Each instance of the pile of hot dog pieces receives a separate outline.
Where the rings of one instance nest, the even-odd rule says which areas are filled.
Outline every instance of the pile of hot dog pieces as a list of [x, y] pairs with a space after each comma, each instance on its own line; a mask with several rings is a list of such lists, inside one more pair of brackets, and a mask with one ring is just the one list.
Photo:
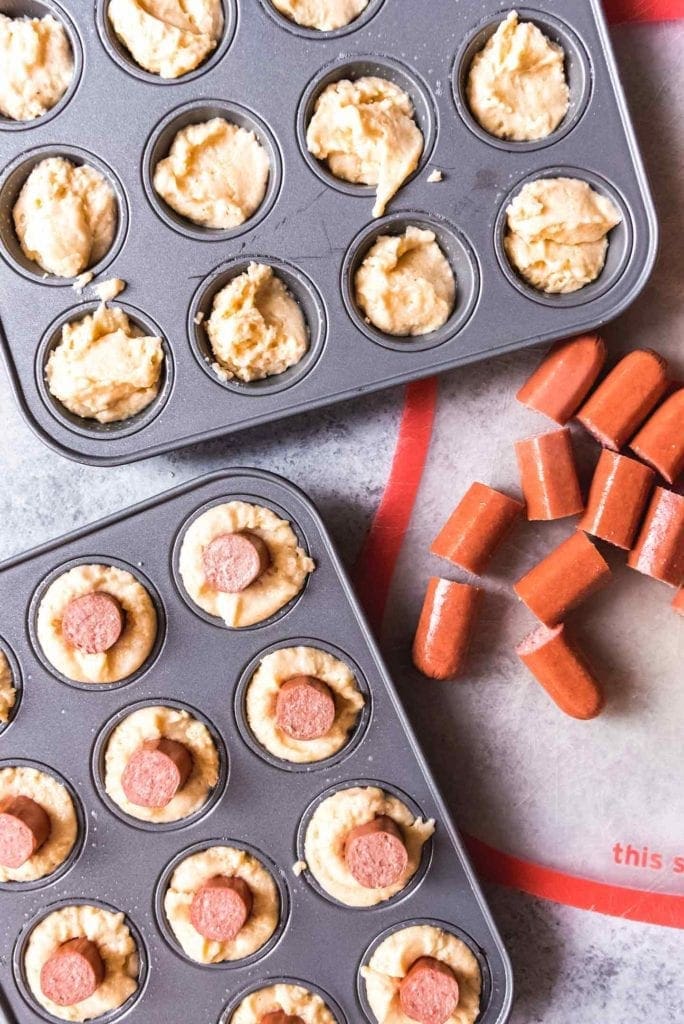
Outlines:
[[[493, 553], [521, 515], [530, 520], [552, 520], [583, 513], [575, 532], [517, 581], [512, 588], [541, 624], [515, 648], [518, 656], [564, 713], [579, 719], [593, 719], [603, 708], [602, 690], [586, 660], [566, 632], [564, 616], [610, 580], [611, 570], [589, 535], [628, 551], [628, 566], [678, 589], [672, 607], [684, 615], [684, 496], [658, 483], [657, 476], [672, 486], [684, 468], [684, 387], [668, 382], [666, 361], [653, 350], [635, 350], [624, 357], [592, 392], [606, 359], [605, 343], [594, 333], [558, 343], [517, 393], [519, 402], [559, 423], [559, 429], [515, 442], [523, 502], [477, 482], [471, 486], [431, 545], [430, 552], [479, 577], [484, 572]], [[429, 582], [413, 645], [413, 662], [424, 675], [437, 679], [454, 678], [463, 668], [482, 590], [475, 585], [432, 576]], [[578, 480], [568, 420], [573, 416], [602, 446], [585, 505]], [[622, 454], [626, 445], [633, 454]]]

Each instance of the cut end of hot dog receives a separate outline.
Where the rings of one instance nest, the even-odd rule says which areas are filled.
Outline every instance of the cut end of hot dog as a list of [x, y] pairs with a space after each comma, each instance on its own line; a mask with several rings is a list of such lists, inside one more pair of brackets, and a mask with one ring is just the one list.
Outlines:
[[604, 708], [604, 700], [600, 686], [586, 660], [567, 635], [564, 624], [550, 628], [540, 625], [517, 645], [515, 652], [556, 704], [564, 713], [579, 720], [589, 720], [595, 718]]
[[281, 1010], [275, 1010], [263, 1015], [260, 1019], [259, 1024], [304, 1024], [303, 1019], [297, 1015], [290, 1015]]
[[305, 741], [317, 739], [327, 735], [334, 723], [336, 710], [334, 695], [326, 683], [316, 677], [305, 675], [299, 675], [289, 679], [281, 686], [276, 699], [276, 725], [293, 739]]
[[40, 975], [40, 986], [45, 997], [60, 1006], [71, 1006], [79, 1003], [92, 996], [104, 979], [105, 967], [96, 944], [85, 938], [76, 938], [62, 944], [43, 965]]
[[194, 894], [190, 909], [190, 920], [196, 931], [207, 939], [220, 942], [233, 941], [246, 923], [252, 911], [253, 901], [252, 893], [247, 883], [239, 876], [231, 877], [219, 875], [212, 878], [201, 886]]
[[528, 407], [545, 415], [562, 425], [567, 422], [583, 402], [600, 373], [606, 358], [606, 345], [597, 334], [587, 334], [557, 343], [516, 395], [517, 400]]
[[124, 615], [121, 607], [116, 598], [104, 591], [85, 594], [71, 600], [64, 610], [61, 626], [62, 634], [69, 644], [86, 654], [99, 654], [104, 653], [114, 646], [120, 637], [124, 626]]
[[355, 827], [347, 834], [344, 852], [346, 865], [358, 883], [365, 888], [374, 889], [386, 888], [398, 882], [404, 874], [408, 865], [408, 853], [400, 829], [389, 816], [379, 815], [369, 822]]
[[32, 857], [48, 838], [51, 828], [50, 818], [44, 809], [31, 798], [20, 795], [0, 803], [0, 866], [11, 869], [18, 869]]
[[127, 799], [138, 806], [149, 807], [164, 807], [168, 805], [187, 780], [192, 770], [192, 756], [187, 748], [180, 742], [165, 738], [145, 741], [131, 757], [122, 773], [121, 784]]
[[420, 1024], [443, 1024], [451, 1017], [459, 1002], [459, 985], [453, 970], [446, 964], [432, 957], [426, 956], [416, 960], [400, 983], [399, 996], [402, 1011], [406, 1016]]
[[266, 570], [270, 564], [270, 555], [267, 545], [260, 537], [247, 531], [222, 534], [210, 542], [202, 553], [203, 566], [206, 579], [212, 587], [221, 592], [236, 593], [243, 591], [257, 580]]

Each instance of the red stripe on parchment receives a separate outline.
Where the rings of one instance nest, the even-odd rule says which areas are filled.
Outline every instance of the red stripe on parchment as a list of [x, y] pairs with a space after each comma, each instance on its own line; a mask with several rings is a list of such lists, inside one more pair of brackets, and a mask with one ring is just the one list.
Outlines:
[[684, 0], [603, 0], [604, 9], [608, 20], [613, 23], [629, 21], [660, 21], [680, 19], [684, 18]]

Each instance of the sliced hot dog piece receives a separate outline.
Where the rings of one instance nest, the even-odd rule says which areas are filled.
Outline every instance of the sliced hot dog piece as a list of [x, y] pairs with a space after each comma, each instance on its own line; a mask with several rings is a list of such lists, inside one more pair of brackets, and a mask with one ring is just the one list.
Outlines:
[[366, 888], [377, 889], [393, 885], [401, 878], [408, 866], [408, 854], [400, 829], [392, 819], [385, 815], [380, 815], [365, 824], [357, 826], [349, 831], [346, 837], [344, 851], [346, 865], [358, 883]]
[[570, 431], [564, 428], [514, 442], [528, 520], [552, 520], [576, 514], [582, 511], [584, 507], [576, 470]]
[[87, 654], [99, 654], [108, 651], [120, 638], [124, 624], [124, 615], [118, 600], [108, 593], [98, 591], [82, 595], [73, 599], [67, 604], [62, 617], [61, 628], [63, 636], [70, 645]]
[[583, 657], [569, 641], [563, 624], [550, 629], [542, 624], [524, 639], [515, 649], [518, 656], [561, 710], [568, 715], [581, 720], [593, 719], [601, 712], [604, 703], [600, 687]]
[[515, 592], [537, 618], [548, 626], [553, 626], [559, 623], [569, 611], [606, 583], [611, 575], [610, 568], [595, 547], [582, 532], [577, 531], [537, 564], [514, 585]]
[[673, 609], [681, 615], [684, 615], [684, 587], [680, 587], [673, 600], [672, 605]]
[[281, 686], [276, 699], [276, 722], [279, 728], [296, 740], [311, 740], [325, 736], [330, 730], [334, 722], [336, 709], [334, 696], [330, 688], [321, 680], [315, 677], [306, 675], [299, 675], [289, 679]]
[[684, 583], [684, 496], [660, 487], [656, 487], [635, 545], [628, 557], [627, 564], [638, 571], [677, 588]]
[[628, 551], [632, 545], [653, 484], [654, 474], [652, 469], [635, 460], [603, 448], [597, 464], [591, 484], [585, 513], [579, 523], [579, 529]]
[[684, 469], [684, 388], [680, 388], [671, 395], [652, 415], [638, 432], [629, 445], [636, 455], [655, 469], [668, 483], [673, 484]]
[[27, 796], [20, 795], [8, 799], [0, 803], [0, 863], [4, 868], [17, 869], [27, 862], [48, 838], [51, 830], [50, 818], [42, 806]]
[[297, 1015], [288, 1015], [282, 1010], [276, 1010], [263, 1015], [260, 1020], [260, 1024], [304, 1024], [303, 1019]]
[[202, 554], [203, 566], [206, 579], [218, 591], [229, 593], [237, 593], [243, 591], [253, 583], [263, 574], [270, 564], [270, 556], [268, 548], [264, 541], [257, 535], [248, 531], [233, 533], [226, 533], [218, 536], [207, 545]]
[[76, 938], [63, 943], [45, 962], [40, 973], [40, 987], [46, 998], [61, 1006], [71, 1006], [79, 1003], [88, 998], [93, 994], [104, 979], [105, 967], [96, 944], [85, 938]]
[[199, 888], [193, 896], [190, 909], [190, 919], [193, 926], [205, 939], [222, 942], [232, 941], [246, 923], [252, 911], [253, 897], [249, 886], [242, 878], [219, 875], [210, 879]]
[[425, 956], [415, 961], [399, 985], [399, 999], [402, 1012], [409, 1018], [422, 1024], [442, 1024], [449, 1019], [457, 1007], [460, 995], [458, 982], [453, 971], [448, 965], [433, 957]]
[[430, 550], [434, 554], [444, 558], [472, 573], [478, 575], [484, 571], [494, 551], [499, 545], [523, 510], [522, 503], [482, 483], [476, 482], [469, 488], [432, 544]]
[[557, 343], [515, 396], [519, 402], [547, 416], [563, 426], [579, 408], [594, 384], [605, 362], [606, 348], [604, 341], [596, 334], [587, 334]]
[[467, 655], [474, 621], [482, 591], [477, 587], [432, 576], [429, 581], [413, 644], [413, 663], [420, 672], [431, 678], [443, 680], [455, 677], [462, 669]]
[[625, 445], [658, 402], [667, 389], [667, 364], [659, 354], [649, 349], [632, 351], [616, 365], [578, 412], [577, 419], [603, 446], [617, 451]]
[[138, 806], [151, 807], [163, 807], [169, 804], [178, 791], [186, 782], [192, 770], [192, 757], [186, 746], [178, 741], [162, 737], [157, 739], [146, 741], [137, 749], [129, 760], [122, 774], [121, 784], [127, 799]]

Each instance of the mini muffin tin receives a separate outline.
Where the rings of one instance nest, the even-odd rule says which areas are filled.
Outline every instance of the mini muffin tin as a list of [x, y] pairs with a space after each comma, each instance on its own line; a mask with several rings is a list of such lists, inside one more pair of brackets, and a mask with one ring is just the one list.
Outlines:
[[[329, 34], [301, 28], [278, 13], [269, 0], [224, 0], [226, 28], [218, 47], [200, 68], [178, 80], [164, 81], [138, 67], [113, 34], [106, 16], [107, 0], [0, 0], [0, 10], [11, 15], [55, 13], [67, 25], [76, 56], [75, 79], [66, 97], [46, 117], [22, 125], [0, 119], [0, 338], [17, 399], [30, 425], [44, 441], [63, 454], [87, 463], [123, 463], [465, 364], [484, 357], [596, 327], [625, 309], [643, 287], [654, 261], [657, 231], [653, 206], [620, 85], [599, 0], [549, 0], [539, 8], [518, 7], [521, 18], [532, 20], [565, 49], [571, 103], [566, 119], [549, 138], [535, 142], [504, 142], [485, 133], [468, 111], [464, 90], [470, 60], [512, 7], [488, 0], [479, 5], [431, 0], [428, 8], [411, 0], [371, 0], [365, 12], [347, 27]], [[166, 372], [158, 398], [131, 421], [103, 426], [71, 415], [49, 395], [44, 383], [45, 364], [63, 322], [93, 310], [87, 292], [81, 299], [64, 280], [45, 276], [22, 255], [12, 227], [11, 208], [32, 166], [51, 153], [90, 163], [104, 171], [115, 189], [120, 225], [113, 247], [95, 271], [128, 281], [122, 304], [141, 326], [151, 322], [166, 340]], [[337, 180], [305, 150], [306, 125], [320, 90], [335, 79], [366, 74], [382, 75], [409, 91], [426, 144], [418, 170], [391, 201], [385, 218], [372, 221], [373, 190]], [[528, 179], [557, 174], [582, 177], [617, 203], [624, 221], [611, 232], [606, 266], [597, 281], [570, 295], [550, 297], [524, 284], [511, 269], [502, 248], [505, 205]], [[253, 129], [270, 156], [271, 173], [264, 203], [244, 225], [226, 232], [203, 229], [178, 217], [153, 191], [150, 176], [180, 127], [217, 115]], [[207, 335], [196, 313], [209, 314], [214, 293], [253, 259], [272, 264], [301, 303], [311, 331], [311, 350], [301, 363], [278, 376], [248, 384], [221, 381], [212, 370]], [[458, 276], [458, 304], [446, 326], [415, 340], [384, 335], [366, 323], [355, 302], [352, 273], [379, 233], [403, 231], [409, 223], [434, 229]], [[427, 182], [432, 168], [444, 171], [442, 183]]]
[[[0, 626], [4, 646], [11, 645], [24, 680], [24, 693], [10, 729], [0, 737], [0, 760], [5, 764], [22, 762], [26, 753], [68, 781], [82, 806], [80, 846], [64, 872], [30, 888], [8, 885], [0, 895], [0, 994], [21, 1023], [48, 1019], [29, 996], [23, 975], [23, 952], [31, 927], [55, 906], [79, 901], [102, 902], [124, 912], [139, 937], [143, 985], [126, 1010], [126, 1021], [228, 1024], [231, 1010], [248, 991], [287, 978], [321, 993], [340, 1024], [375, 1023], [364, 1009], [358, 971], [380, 934], [413, 923], [437, 919], [471, 946], [483, 969], [482, 1024], [504, 1024], [513, 999], [510, 964], [449, 814], [430, 774], [324, 526], [311, 502], [287, 481], [259, 470], [237, 469], [211, 474], [10, 560], [0, 566], [0, 582], [6, 596]], [[119, 562], [120, 557], [155, 588], [165, 613], [160, 620], [160, 651], [144, 672], [122, 686], [72, 686], [49, 669], [37, 653], [31, 625], [33, 597], [55, 568], [81, 561]], [[236, 498], [261, 504], [287, 516], [317, 566], [300, 595], [277, 616], [249, 629], [230, 629], [191, 610], [175, 568], [174, 549], [196, 510]], [[400, 796], [414, 812], [436, 819], [436, 832], [426, 845], [419, 871], [402, 893], [375, 908], [349, 909], [321, 893], [306, 871], [298, 877], [293, 868], [301, 854], [303, 826], [316, 804], [331, 792], [357, 784], [376, 785]], [[113, 811], [100, 781], [103, 740], [118, 719], [143, 703], [182, 705], [204, 719], [217, 739], [223, 769], [217, 795], [189, 819], [157, 828]], [[245, 680], [265, 652], [299, 644], [317, 645], [349, 661], [368, 703], [347, 746], [336, 757], [302, 767], [263, 756], [247, 738], [240, 706]], [[163, 902], [169, 877], [181, 857], [219, 843], [247, 848], [271, 870], [281, 894], [282, 914], [275, 937], [248, 960], [204, 966], [192, 962], [181, 952], [164, 917]]]

